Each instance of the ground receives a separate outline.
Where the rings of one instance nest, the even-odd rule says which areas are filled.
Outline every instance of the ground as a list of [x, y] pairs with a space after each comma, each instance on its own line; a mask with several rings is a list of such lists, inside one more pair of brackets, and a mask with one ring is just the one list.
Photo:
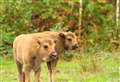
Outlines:
[[[57, 73], [57, 82], [120, 82], [120, 54], [116, 52], [112, 53], [106, 52], [101, 52], [99, 53], [94, 54], [96, 55], [84, 54], [80, 54], [79, 58], [74, 58], [71, 60], [70, 61], [60, 60], [57, 67], [59, 71]], [[12, 58], [6, 58], [0, 57], [0, 75], [0, 82], [17, 82], [17, 71], [15, 63]], [[42, 82], [48, 82], [48, 77], [47, 73], [48, 73], [47, 67], [45, 63], [44, 64], [43, 62], [41, 71], [42, 70], [41, 74]], [[32, 72], [32, 80], [34, 79], [33, 74]]]

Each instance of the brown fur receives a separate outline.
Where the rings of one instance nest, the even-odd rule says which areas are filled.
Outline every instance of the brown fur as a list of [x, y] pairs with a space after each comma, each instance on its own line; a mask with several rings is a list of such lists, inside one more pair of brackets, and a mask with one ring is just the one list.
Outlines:
[[[31, 69], [33, 69], [35, 73], [35, 82], [39, 82], [40, 80], [39, 81], [40, 73], [40, 65], [42, 61], [50, 61], [50, 57], [53, 52], [55, 53], [55, 45], [54, 41], [50, 38], [46, 37], [40, 37], [39, 35], [39, 38], [37, 38], [31, 35], [32, 34], [28, 34], [26, 35], [21, 35], [16, 38], [13, 43], [13, 56], [16, 62], [18, 70], [19, 76], [19, 82], [30, 82], [30, 73]], [[43, 47], [46, 46], [47, 44], [48, 48]]]

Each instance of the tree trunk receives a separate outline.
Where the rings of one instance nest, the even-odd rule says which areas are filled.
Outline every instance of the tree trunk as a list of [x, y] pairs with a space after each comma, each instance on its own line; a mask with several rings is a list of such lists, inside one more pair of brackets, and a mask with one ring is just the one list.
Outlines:
[[82, 25], [82, 10], [83, 12], [82, 5], [82, 0], [80, 0], [80, 4], [79, 15], [79, 26], [81, 29]]
[[120, 8], [119, 10], [120, 4], [120, 0], [116, 0], [116, 27], [118, 30], [119, 24], [119, 16], [120, 10], [119, 12]]

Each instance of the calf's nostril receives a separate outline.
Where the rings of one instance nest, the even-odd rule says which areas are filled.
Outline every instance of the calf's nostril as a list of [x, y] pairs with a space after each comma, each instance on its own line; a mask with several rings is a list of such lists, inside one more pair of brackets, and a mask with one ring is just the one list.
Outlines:
[[56, 58], [58, 56], [54, 55], [51, 55], [52, 58]]
[[73, 47], [73, 49], [79, 48], [79, 45], [77, 44], [76, 43]]
[[51, 54], [52, 56], [56, 56], [58, 54], [56, 52], [52, 52]]
[[76, 44], [76, 48], [79, 48], [79, 46], [80, 45]]
[[56, 59], [57, 57], [57, 53], [56, 52], [52, 52], [50, 56], [50, 59]]

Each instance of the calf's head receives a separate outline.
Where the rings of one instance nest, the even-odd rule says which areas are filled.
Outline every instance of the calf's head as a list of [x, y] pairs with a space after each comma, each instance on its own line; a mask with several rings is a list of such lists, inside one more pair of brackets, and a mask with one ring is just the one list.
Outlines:
[[43, 61], [49, 61], [53, 60], [57, 58], [57, 54], [55, 50], [55, 44], [54, 40], [53, 40], [49, 38], [43, 37], [45, 38], [40, 38], [37, 42], [39, 45], [39, 52]]
[[58, 35], [64, 39], [64, 43], [65, 49], [69, 50], [73, 50], [77, 48], [78, 48], [78, 44], [77, 37], [75, 34], [76, 33], [70, 32], [61, 32], [63, 33], [58, 33], [60, 34]]

